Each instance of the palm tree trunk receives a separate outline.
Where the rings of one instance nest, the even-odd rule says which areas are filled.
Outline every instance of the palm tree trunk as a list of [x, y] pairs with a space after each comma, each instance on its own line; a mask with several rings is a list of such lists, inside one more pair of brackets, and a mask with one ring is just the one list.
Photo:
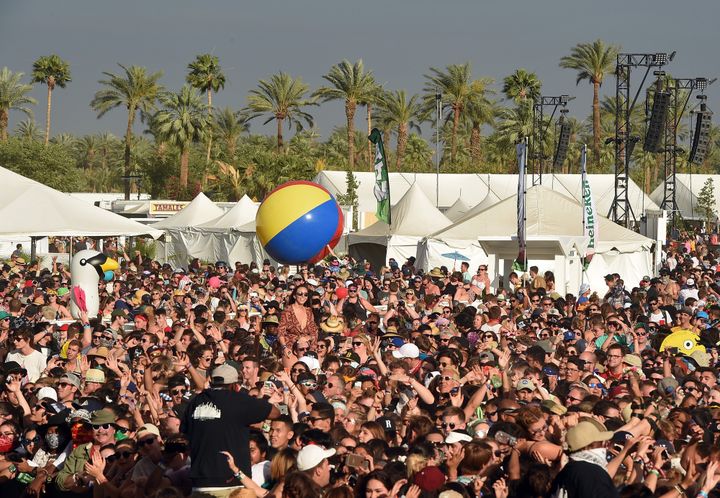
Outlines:
[[[367, 129], [368, 137], [371, 133], [372, 129], [372, 105], [369, 101], [367, 104], [366, 102], [367, 122]], [[373, 158], [372, 160], [373, 155], [372, 150], [372, 144], [368, 139], [367, 144], [367, 149], [368, 159], [372, 164]]]
[[[207, 148], [206, 163], [210, 163], [210, 158], [212, 143], [212, 129], [210, 126], [208, 129], [208, 143]], [[208, 88], [207, 92], [208, 104], [208, 112], [210, 118], [212, 114], [212, 90]]]
[[470, 142], [470, 149], [471, 153], [472, 163], [474, 167], [479, 169], [480, 165], [481, 157], [481, 150], [480, 145], [481, 139], [481, 135], [480, 124], [473, 126], [471, 131]]
[[277, 151], [278, 153], [282, 151], [283, 149], [283, 135], [282, 128], [283, 120], [284, 118], [276, 116], [277, 128]]
[[593, 110], [593, 158], [594, 166], [596, 169], [600, 167], [600, 132], [601, 128], [600, 115], [599, 92], [600, 82], [596, 80], [593, 80], [593, 102], [592, 106]]
[[457, 131], [459, 126], [460, 114], [460, 107], [454, 107], [453, 114], [453, 127], [451, 143], [451, 163], [453, 164], [455, 163], [456, 149], [456, 143]]
[[7, 134], [8, 123], [9, 119], [9, 112], [3, 109], [0, 109], [0, 141], [6, 141], [8, 137]]
[[348, 148], [348, 168], [350, 172], [354, 170], [354, 133], [354, 116], [356, 108], [355, 102], [346, 99], [345, 110], [347, 122]]
[[395, 170], [400, 173], [402, 167], [402, 163], [406, 148], [408, 139], [408, 127], [407, 123], [399, 123], [397, 133], [398, 134], [397, 141], [396, 163]]
[[130, 200], [130, 178], [129, 180], [130, 172], [131, 150], [132, 134], [132, 130], [135, 114], [135, 108], [131, 106], [128, 110], [128, 119], [125, 140], [124, 163], [124, 176], [126, 177], [124, 181], [124, 196], [125, 200]]
[[187, 189], [188, 185], [189, 169], [189, 147], [185, 144], [182, 149], [181, 155], [180, 168], [180, 180], [181, 188]]
[[52, 95], [53, 85], [48, 81], [47, 100], [47, 109], [46, 120], [45, 139], [44, 144], [47, 145], [49, 141], [51, 122], [51, 117]]

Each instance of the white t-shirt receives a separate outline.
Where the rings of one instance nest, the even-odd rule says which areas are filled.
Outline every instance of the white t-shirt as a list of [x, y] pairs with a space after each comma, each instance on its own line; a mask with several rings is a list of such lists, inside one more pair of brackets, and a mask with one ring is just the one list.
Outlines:
[[6, 362], [15, 361], [22, 367], [27, 370], [27, 375], [30, 382], [36, 382], [41, 376], [47, 365], [47, 360], [46, 356], [36, 350], [26, 356], [22, 354], [19, 350], [15, 350], [7, 355]]

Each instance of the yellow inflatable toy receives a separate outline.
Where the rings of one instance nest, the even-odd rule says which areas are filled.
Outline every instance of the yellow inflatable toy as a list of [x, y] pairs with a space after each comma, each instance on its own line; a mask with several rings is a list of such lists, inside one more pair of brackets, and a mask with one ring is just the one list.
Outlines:
[[675, 332], [673, 332], [664, 339], [660, 347], [661, 352], [669, 348], [677, 348], [679, 354], [689, 356], [697, 351], [706, 352], [706, 348], [699, 344], [699, 337], [695, 334], [686, 330], [682, 330]]

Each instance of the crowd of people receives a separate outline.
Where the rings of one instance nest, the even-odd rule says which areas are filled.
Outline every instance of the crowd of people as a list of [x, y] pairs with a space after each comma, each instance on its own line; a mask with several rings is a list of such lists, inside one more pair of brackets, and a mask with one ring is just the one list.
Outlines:
[[56, 260], [49, 270], [14, 253], [0, 271], [0, 496], [197, 497], [467, 498], [472, 497], [718, 497], [720, 398], [717, 369], [720, 314], [720, 264], [704, 236], [691, 234], [668, 245], [659, 274], [632, 283], [610, 273], [602, 290], [584, 284], [574, 293], [558, 294], [553, 272], [511, 273], [501, 287], [486, 266], [419, 270], [413, 258], [378, 268], [334, 254], [318, 265], [284, 266], [191, 262], [185, 269], [126, 254], [112, 281], [99, 283], [100, 316], [70, 318], [71, 273]]

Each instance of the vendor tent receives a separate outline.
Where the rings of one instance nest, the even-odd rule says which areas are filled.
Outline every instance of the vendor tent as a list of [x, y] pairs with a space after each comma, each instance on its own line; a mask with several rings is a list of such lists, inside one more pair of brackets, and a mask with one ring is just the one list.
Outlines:
[[[700, 193], [706, 183], [709, 179], [715, 189], [714, 210], [716, 217], [720, 212], [720, 195], [718, 195], [718, 189], [720, 189], [720, 175], [694, 174], [675, 174], [675, 195], [677, 206], [683, 219], [690, 220], [694, 220], [705, 219], [705, 213], [699, 207], [699, 199]], [[662, 205], [665, 192], [665, 186], [663, 182], [649, 195], [657, 205]]]
[[259, 206], [245, 194], [232, 208], [215, 219], [196, 225], [198, 228], [217, 229], [224, 230], [235, 229], [254, 221]]
[[[547, 268], [555, 272], [558, 292], [576, 292], [583, 278], [580, 259], [585, 253], [588, 240], [583, 234], [582, 216], [583, 210], [582, 205], [570, 197], [551, 190], [543, 185], [527, 189], [526, 201], [527, 258], [532, 261], [545, 261]], [[517, 224], [517, 194], [479, 213], [466, 217], [460, 221], [430, 235], [422, 241], [418, 249], [418, 263], [426, 267], [437, 265], [437, 255], [451, 248], [460, 252], [481, 249], [495, 262], [496, 272], [507, 276], [512, 262], [518, 255]], [[599, 216], [599, 238], [596, 242], [595, 255], [587, 270], [585, 279], [596, 290], [605, 291], [603, 275], [623, 268], [623, 278], [630, 282], [639, 281], [645, 275], [652, 273], [652, 240], [618, 225], [603, 216]]]
[[0, 200], [0, 236], [7, 237], [22, 236], [42, 237], [47, 236], [83, 236], [98, 237], [123, 235], [130, 236], [149, 235], [156, 238], [162, 235], [161, 231], [91, 205], [86, 202], [54, 189], [4, 168], [0, 167], [0, 182], [3, 186], [3, 194]]
[[155, 223], [152, 226], [157, 229], [163, 230], [184, 228], [189, 227], [194, 227], [212, 220], [219, 218], [224, 212], [221, 208], [215, 205], [204, 193], [200, 192], [189, 204], [172, 216], [168, 218]]
[[418, 242], [427, 234], [439, 230], [452, 222], [436, 208], [423, 192], [419, 185], [414, 184], [407, 192], [391, 209], [391, 226], [381, 220], [362, 230], [348, 234], [348, 242], [350, 253], [355, 259], [365, 259], [371, 262], [376, 269], [383, 266], [389, 258], [395, 258], [401, 265], [408, 257], [416, 255]]

